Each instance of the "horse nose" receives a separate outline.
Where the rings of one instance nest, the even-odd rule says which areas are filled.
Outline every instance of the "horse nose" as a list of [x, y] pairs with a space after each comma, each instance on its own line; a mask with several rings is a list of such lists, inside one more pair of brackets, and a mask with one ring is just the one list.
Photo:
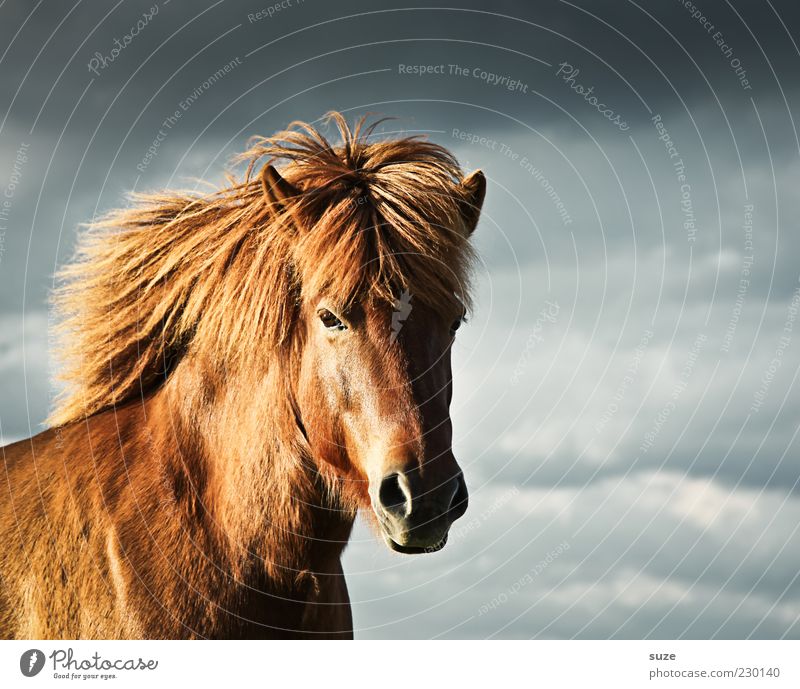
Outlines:
[[448, 529], [453, 522], [464, 514], [467, 508], [467, 488], [461, 472], [432, 486], [420, 478], [417, 472], [401, 472], [396, 471], [385, 476], [380, 482], [376, 497], [376, 511], [387, 534], [395, 545], [408, 546], [434, 550], [444, 545]]
[[434, 511], [443, 514], [448, 514], [452, 509], [461, 510], [459, 517], [466, 509], [467, 492], [465, 482], [461, 473], [429, 491], [415, 491], [412, 486], [414, 482], [405, 472], [393, 472], [385, 477], [381, 482], [378, 493], [379, 503], [381, 507], [386, 513], [399, 518], [409, 518], [421, 511], [430, 512]]

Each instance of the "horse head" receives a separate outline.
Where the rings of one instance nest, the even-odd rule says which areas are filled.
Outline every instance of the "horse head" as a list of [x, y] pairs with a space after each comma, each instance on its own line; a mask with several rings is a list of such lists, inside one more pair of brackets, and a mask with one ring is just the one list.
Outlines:
[[294, 389], [298, 413], [315, 461], [333, 470], [372, 509], [387, 546], [401, 553], [433, 552], [445, 546], [449, 526], [467, 510], [468, 494], [464, 477], [452, 451], [452, 427], [449, 410], [452, 397], [451, 352], [456, 333], [466, 315], [468, 240], [477, 222], [485, 191], [485, 178], [479, 170], [463, 179], [453, 179], [449, 156], [438, 147], [406, 139], [408, 145], [352, 143], [348, 153], [336, 152], [338, 165], [315, 159], [316, 171], [289, 169], [297, 183], [285, 179], [271, 164], [264, 167], [261, 179], [268, 204], [284, 214], [296, 233], [291, 263], [298, 286], [297, 362]]

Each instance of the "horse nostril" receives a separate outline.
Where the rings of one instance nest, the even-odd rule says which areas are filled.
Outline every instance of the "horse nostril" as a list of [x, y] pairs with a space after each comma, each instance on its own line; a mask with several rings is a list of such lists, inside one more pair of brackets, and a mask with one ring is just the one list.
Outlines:
[[406, 482], [399, 473], [393, 473], [385, 477], [382, 481], [380, 486], [378, 495], [380, 504], [385, 511], [391, 514], [401, 516], [407, 516], [411, 510], [411, 495]]
[[468, 503], [468, 492], [465, 480], [464, 479], [463, 474], [461, 474], [454, 480], [457, 482], [457, 486], [450, 504], [450, 512], [454, 515], [453, 520], [457, 519], [465, 513]]

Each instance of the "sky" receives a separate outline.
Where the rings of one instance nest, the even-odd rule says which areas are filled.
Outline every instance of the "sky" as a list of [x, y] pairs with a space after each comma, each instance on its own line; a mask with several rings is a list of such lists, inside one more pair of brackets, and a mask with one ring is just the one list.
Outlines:
[[54, 270], [71, 257], [81, 224], [123, 203], [127, 191], [223, 183], [230, 159], [253, 135], [269, 135], [295, 120], [316, 121], [333, 108], [352, 120], [365, 113], [395, 116], [379, 132], [424, 134], [453, 151], [466, 171], [481, 167], [489, 182], [483, 216], [474, 237], [480, 257], [476, 272], [476, 308], [454, 346], [454, 447], [470, 489], [470, 510], [452, 528], [450, 542], [440, 553], [411, 557], [391, 553], [361, 521], [344, 555], [357, 638], [800, 638], [800, 388], [799, 138], [794, 115], [800, 105], [800, 10], [793, 0], [638, 0], [510, 1], [441, 3], [291, 0], [270, 4], [249, 0], [112, 2], [5, 1], [0, 8], [0, 434], [6, 443], [40, 432], [56, 389], [48, 343], [48, 298]]

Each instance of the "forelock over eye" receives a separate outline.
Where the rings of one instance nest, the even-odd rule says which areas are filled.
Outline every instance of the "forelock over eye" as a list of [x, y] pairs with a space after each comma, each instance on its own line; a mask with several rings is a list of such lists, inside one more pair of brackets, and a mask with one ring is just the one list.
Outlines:
[[322, 309], [318, 311], [318, 316], [325, 327], [331, 330], [344, 330], [346, 327], [339, 318], [327, 309]]

